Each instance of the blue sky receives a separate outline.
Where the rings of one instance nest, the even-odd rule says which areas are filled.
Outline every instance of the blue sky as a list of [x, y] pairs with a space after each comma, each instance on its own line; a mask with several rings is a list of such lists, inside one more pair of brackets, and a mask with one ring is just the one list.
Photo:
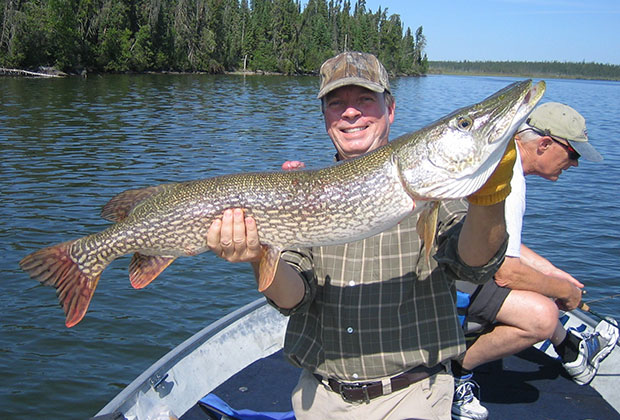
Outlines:
[[409, 27], [414, 31], [421, 25], [427, 40], [426, 51], [430, 60], [480, 60], [503, 61], [508, 60], [527, 61], [594, 62], [620, 65], [620, 0], [406, 0], [366, 0], [366, 8], [375, 12], [380, 7], [388, 9], [388, 15], [399, 14], [404, 27]]

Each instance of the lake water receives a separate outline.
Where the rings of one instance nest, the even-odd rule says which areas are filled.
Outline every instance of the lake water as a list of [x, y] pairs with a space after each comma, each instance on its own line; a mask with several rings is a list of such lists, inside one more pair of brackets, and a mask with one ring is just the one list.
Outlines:
[[[103, 229], [108, 224], [98, 216], [102, 206], [118, 192], [131, 188], [242, 171], [277, 170], [284, 160], [299, 159], [314, 169], [332, 163], [333, 149], [324, 131], [317, 94], [318, 79], [313, 77], [174, 75], [127, 75], [50, 80], [38, 79], [0, 79], [0, 251], [2, 260], [0, 344], [0, 418], [78, 419], [92, 416], [140, 373], [176, 345], [211, 322], [259, 297], [249, 266], [225, 263], [208, 253], [178, 260], [145, 290], [132, 290], [127, 277], [128, 256], [117, 260], [105, 271], [85, 319], [74, 328], [67, 329], [53, 289], [41, 286], [18, 269], [18, 260], [36, 249]], [[619, 293], [620, 224], [613, 221], [620, 213], [618, 186], [620, 178], [620, 82], [549, 80], [544, 101], [559, 101], [572, 105], [587, 118], [591, 141], [606, 159], [601, 163], [580, 162], [580, 167], [569, 170], [556, 183], [528, 176], [528, 206], [523, 238], [525, 243], [586, 284], [588, 301]], [[517, 79], [494, 77], [431, 76], [423, 78], [398, 78], [392, 81], [397, 103], [393, 137], [419, 128], [455, 109], [476, 102]], [[596, 312], [620, 319], [618, 298], [591, 303]]]

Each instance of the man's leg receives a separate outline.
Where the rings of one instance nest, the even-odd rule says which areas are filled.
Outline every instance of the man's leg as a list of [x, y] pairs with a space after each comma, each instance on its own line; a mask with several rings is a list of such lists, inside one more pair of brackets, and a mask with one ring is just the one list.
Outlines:
[[551, 300], [537, 293], [512, 290], [497, 286], [494, 282], [489, 282], [476, 290], [469, 308], [468, 315], [474, 322], [487, 326], [500, 322], [492, 330], [480, 336], [468, 349], [460, 363], [453, 360], [453, 370], [455, 378], [455, 389], [452, 408], [452, 418], [458, 420], [487, 420], [489, 411], [479, 403], [479, 386], [473, 379], [472, 370], [479, 365], [520, 351], [539, 341], [550, 337], [558, 320], [558, 309]]
[[463, 368], [471, 370], [482, 364], [517, 353], [540, 341], [551, 337], [558, 323], [558, 310], [555, 304], [548, 298], [537, 293], [528, 291], [513, 290], [508, 294], [497, 315], [496, 320], [499, 324], [487, 333], [483, 334], [468, 348], [462, 363]]

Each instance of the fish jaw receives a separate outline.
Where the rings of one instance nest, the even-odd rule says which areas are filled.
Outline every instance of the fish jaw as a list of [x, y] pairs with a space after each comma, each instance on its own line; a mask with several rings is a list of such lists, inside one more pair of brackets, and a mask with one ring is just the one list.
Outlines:
[[488, 179], [500, 161], [510, 140], [514, 135], [517, 129], [526, 119], [544, 94], [546, 84], [542, 81], [533, 86], [531, 79], [511, 84], [477, 104], [460, 109], [415, 133], [420, 138], [404, 141], [400, 138], [394, 141], [397, 145], [394, 153], [398, 153], [402, 172], [402, 177], [415, 198], [429, 200], [439, 200], [463, 198], [477, 191]]

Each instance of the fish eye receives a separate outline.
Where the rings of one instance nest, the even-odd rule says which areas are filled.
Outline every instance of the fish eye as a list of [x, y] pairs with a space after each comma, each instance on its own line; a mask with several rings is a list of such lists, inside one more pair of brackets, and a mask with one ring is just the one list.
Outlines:
[[462, 130], [469, 130], [473, 124], [473, 122], [471, 118], [466, 116], [464, 117], [459, 117], [457, 120], [457, 127]]

